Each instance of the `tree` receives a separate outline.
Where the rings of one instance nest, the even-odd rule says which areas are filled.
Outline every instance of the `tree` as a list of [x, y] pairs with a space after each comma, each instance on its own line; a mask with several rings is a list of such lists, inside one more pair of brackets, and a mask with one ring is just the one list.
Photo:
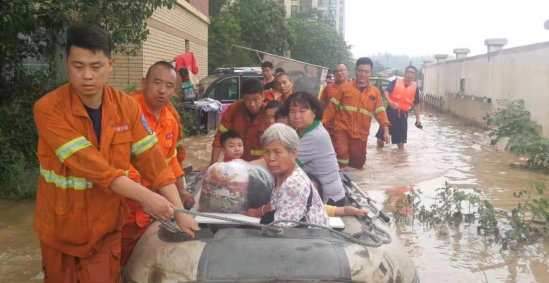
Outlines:
[[[314, 10], [308, 13], [299, 13], [289, 21], [292, 36], [290, 49], [292, 58], [298, 60], [331, 68], [335, 68], [338, 63], [348, 63], [353, 61], [350, 50], [351, 46], [346, 44], [345, 40], [338, 34], [336, 29], [331, 24], [325, 14], [320, 11]], [[347, 67], [352, 68], [352, 66]]]
[[55, 59], [59, 45], [63, 43], [65, 35], [65, 30], [72, 22], [77, 21], [99, 24], [112, 33], [115, 50], [124, 54], [133, 55], [140, 49], [143, 41], [147, 38], [148, 32], [146, 20], [151, 17], [155, 10], [162, 7], [172, 8], [176, 0], [97, 0], [93, 1], [73, 0], [14, 0], [10, 1], [2, 1], [0, 5], [0, 30], [2, 30], [0, 41], [0, 79], [4, 79], [7, 73], [13, 74], [17, 66], [21, 64], [22, 60], [30, 57], [51, 62]]
[[217, 67], [228, 67], [235, 66], [256, 65], [258, 61], [255, 54], [238, 48], [234, 45], [239, 45], [279, 55], [283, 55], [289, 46], [289, 32], [285, 15], [285, 11], [281, 5], [274, 1], [240, 0], [231, 1], [225, 0], [214, 0], [210, 2], [210, 14], [211, 20], [209, 28], [209, 69], [211, 71]]

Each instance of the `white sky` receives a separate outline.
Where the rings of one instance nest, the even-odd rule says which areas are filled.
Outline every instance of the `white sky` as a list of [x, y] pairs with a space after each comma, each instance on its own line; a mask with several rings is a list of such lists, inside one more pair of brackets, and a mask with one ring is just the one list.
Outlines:
[[357, 57], [375, 54], [379, 52], [384, 53], [431, 56], [436, 53], [453, 55], [453, 48], [469, 48], [472, 55], [486, 53], [485, 39], [502, 37], [508, 39], [508, 44], [505, 48], [549, 41], [549, 30], [544, 29], [544, 22], [549, 19], [549, 0], [405, 0], [346, 0], [346, 41], [353, 46], [353, 54]]

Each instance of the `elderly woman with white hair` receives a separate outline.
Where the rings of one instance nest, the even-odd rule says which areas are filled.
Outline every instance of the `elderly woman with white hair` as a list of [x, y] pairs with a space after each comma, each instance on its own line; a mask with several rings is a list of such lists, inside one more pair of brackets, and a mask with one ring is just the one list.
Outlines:
[[[328, 226], [329, 220], [321, 199], [318, 193], [314, 188], [306, 173], [296, 164], [296, 158], [300, 142], [300, 140], [295, 130], [288, 126], [283, 124], [278, 123], [269, 127], [262, 136], [260, 141], [264, 151], [263, 157], [268, 169], [276, 179], [276, 184], [271, 197], [270, 203], [263, 206], [257, 209], [250, 209], [243, 213], [249, 216], [258, 217], [262, 217], [262, 223], [266, 224], [273, 221], [286, 220], [299, 221]], [[290, 227], [294, 227], [299, 224], [285, 222], [276, 225]]]

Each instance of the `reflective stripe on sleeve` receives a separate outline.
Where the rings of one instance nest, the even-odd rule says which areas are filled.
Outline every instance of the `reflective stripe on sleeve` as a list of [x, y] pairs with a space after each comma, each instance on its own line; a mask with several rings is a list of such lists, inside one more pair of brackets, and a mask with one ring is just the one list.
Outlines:
[[219, 130], [223, 133], [227, 132], [229, 129], [224, 126], [225, 125], [220, 125]]
[[76, 138], [68, 142], [56, 150], [56, 154], [62, 163], [69, 157], [77, 151], [92, 145], [85, 137], [81, 136], [81, 137]]
[[344, 110], [352, 112], [357, 112], [357, 107], [347, 106], [343, 105], [342, 104], [341, 109]]
[[251, 150], [251, 155], [258, 156], [260, 156], [264, 154], [264, 150]]
[[83, 178], [76, 177], [70, 176], [64, 176], [58, 175], [52, 170], [47, 170], [40, 167], [40, 171], [41, 175], [45, 180], [48, 183], [54, 184], [58, 187], [62, 189], [67, 189], [71, 188], [75, 190], [83, 190], [92, 188], [93, 184], [89, 181]]
[[370, 117], [371, 119], [374, 115], [372, 113], [364, 109], [360, 109], [360, 113], [364, 114]]
[[174, 151], [174, 154], [170, 157], [165, 159], [167, 164], [168, 163], [173, 159], [173, 158], [177, 156], [177, 151]]
[[343, 164], [349, 164], [349, 159], [337, 159], [337, 162]]
[[340, 101], [339, 101], [336, 99], [332, 97], [332, 98], [329, 100], [337, 106], [341, 105], [340, 104]]
[[377, 108], [374, 112], [374, 114], [377, 114], [381, 112], [386, 111], [386, 108], [384, 107], [379, 107], [381, 108]]
[[154, 135], [149, 135], [139, 141], [133, 145], [131, 147], [131, 153], [134, 157], [144, 152], [152, 147], [156, 144], [158, 140], [156, 134], [152, 134]]

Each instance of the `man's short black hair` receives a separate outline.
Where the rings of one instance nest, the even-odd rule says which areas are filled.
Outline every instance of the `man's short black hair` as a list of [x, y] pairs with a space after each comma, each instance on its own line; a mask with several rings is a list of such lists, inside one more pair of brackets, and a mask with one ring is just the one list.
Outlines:
[[225, 143], [228, 139], [235, 138], [239, 139], [243, 141], [242, 135], [237, 131], [232, 129], [229, 130], [221, 135], [220, 140], [221, 146], [223, 147]]
[[273, 109], [274, 108], [279, 109], [283, 107], [285, 105], [282, 102], [274, 100], [270, 101], [269, 101], [265, 107], [265, 111], [269, 109]]
[[373, 70], [374, 65], [372, 60], [370, 58], [366, 57], [360, 57], [356, 62], [356, 68], [358, 68], [360, 64], [361, 65], [366, 64], [366, 65], [370, 65]]
[[276, 67], [275, 74], [275, 75], [281, 73], [285, 73], [285, 71], [282, 67], [278, 67], [277, 69]]
[[67, 31], [66, 51], [66, 55], [68, 58], [71, 46], [76, 46], [82, 48], [92, 51], [94, 53], [98, 51], [102, 51], [107, 58], [111, 58], [112, 46], [112, 38], [110, 33], [98, 25], [81, 23], [75, 23], [69, 27]]
[[242, 96], [244, 96], [248, 94], [255, 94], [259, 93], [259, 94], [263, 95], [263, 91], [264, 91], [262, 83], [258, 80], [254, 78], [250, 78], [243, 83], [241, 89]]
[[178, 71], [180, 77], [183, 78], [188, 78], [189, 76], [189, 70], [185, 67], [181, 67]]
[[414, 69], [416, 73], [418, 72], [417, 68], [415, 66], [411, 65], [409, 67], [408, 65], [405, 69], [405, 71], [406, 73], [407, 69], [412, 68], [410, 69]]
[[166, 61], [157, 61], [157, 62], [150, 66], [146, 74], [146, 78], [148, 78], [149, 74], [153, 68], [157, 67], [158, 66], [162, 66], [166, 68], [167, 69], [173, 70], [175, 73], [175, 69], [172, 64]]
[[262, 63], [261, 68], [270, 68], [272, 70], [274, 68], [272, 63], [268, 61], [266, 61]]
[[315, 119], [321, 121], [323, 117], [323, 107], [321, 103], [318, 98], [307, 92], [301, 91], [295, 93], [289, 97], [285, 104], [286, 107], [289, 111], [290, 106], [297, 105], [301, 105], [305, 106], [311, 110], [315, 113]]

